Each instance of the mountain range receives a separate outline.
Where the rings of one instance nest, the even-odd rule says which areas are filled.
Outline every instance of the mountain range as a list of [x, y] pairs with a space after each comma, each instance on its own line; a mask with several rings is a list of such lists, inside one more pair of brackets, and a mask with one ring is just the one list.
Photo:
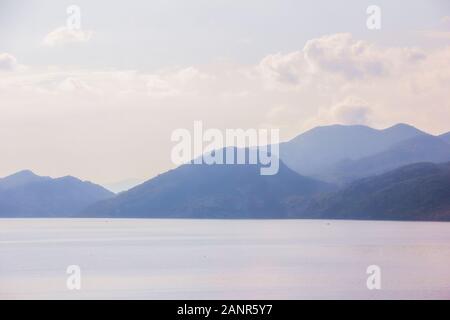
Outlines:
[[450, 133], [434, 136], [405, 124], [399, 124], [381, 131], [364, 126], [349, 126], [337, 125], [314, 128], [280, 145], [280, 164], [278, 174], [271, 176], [260, 176], [260, 165], [226, 165], [186, 164], [156, 177], [117, 195], [100, 186], [71, 177], [56, 178], [40, 177], [29, 171], [23, 171], [0, 180], [0, 217], [73, 217], [137, 217], [160, 218], [309, 218], [340, 219], [407, 220], [450, 220], [449, 192], [450, 188]]
[[421, 134], [411, 138], [397, 143], [381, 152], [355, 160], [349, 159], [343, 160], [335, 164], [329, 170], [325, 169], [319, 176], [328, 181], [341, 182], [350, 182], [360, 178], [383, 173], [408, 164], [424, 162], [438, 163], [450, 161], [450, 151], [449, 144], [439, 137], [432, 136], [427, 134]]
[[291, 197], [308, 197], [333, 190], [333, 185], [310, 178], [302, 176], [294, 172], [281, 162], [277, 175], [267, 176], [260, 175], [260, 166], [247, 164], [239, 165], [227, 165], [187, 164], [165, 173], [111, 199], [99, 202], [86, 210], [83, 216], [118, 217], [191, 218], [261, 218], [282, 217], [285, 212], [283, 203]]
[[301, 198], [295, 199], [290, 203], [289, 216], [297, 218], [357, 219], [372, 220], [401, 220], [450, 221], [450, 162], [442, 164], [422, 163], [408, 165], [380, 175], [358, 180], [335, 192], [308, 199]]
[[337, 164], [343, 161], [360, 159], [374, 155], [385, 151], [396, 144], [426, 133], [406, 124], [399, 124], [383, 130], [374, 129], [366, 126], [356, 125], [352, 126], [334, 125], [321, 127], [317, 127], [302, 134], [285, 143], [280, 143], [280, 157], [290, 168], [299, 173], [304, 175], [321, 177], [323, 173], [330, 170]]
[[43, 177], [36, 175], [30, 171], [22, 171], [10, 176], [0, 179], [0, 217], [62, 217], [74, 216], [87, 207], [97, 202], [114, 196], [113, 193], [98, 185], [93, 184], [89, 182], [84, 182], [76, 178], [69, 176], [53, 179], [49, 177]]

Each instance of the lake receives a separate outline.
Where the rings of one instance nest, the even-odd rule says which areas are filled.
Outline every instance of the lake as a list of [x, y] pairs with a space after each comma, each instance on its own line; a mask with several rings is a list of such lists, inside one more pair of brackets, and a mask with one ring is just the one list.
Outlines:
[[[304, 220], [162, 220], [128, 219], [0, 219], [0, 299], [7, 299], [104, 299], [366, 299], [450, 299], [450, 223], [402, 222], [316, 221]], [[69, 265], [80, 266], [80, 290], [69, 290], [66, 283], [69, 276], [66, 272]], [[367, 268], [372, 265], [379, 266], [381, 290], [367, 289]]]

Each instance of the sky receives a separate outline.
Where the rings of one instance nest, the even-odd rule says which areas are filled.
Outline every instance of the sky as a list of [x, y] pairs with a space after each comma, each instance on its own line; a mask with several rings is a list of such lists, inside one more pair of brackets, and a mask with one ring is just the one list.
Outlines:
[[[0, 0], [0, 177], [25, 169], [55, 177], [70, 175], [103, 184], [132, 179], [147, 179], [174, 167], [170, 157], [172, 148], [171, 133], [178, 128], [193, 130], [194, 121], [200, 120], [206, 128], [278, 128], [284, 141], [315, 126], [333, 124], [362, 124], [382, 129], [401, 122], [408, 123], [433, 134], [450, 132], [450, 2], [445, 0], [335, 1], [248, 0], [234, 1], [197, 0], [107, 1]], [[367, 27], [367, 7], [377, 5], [381, 11], [381, 28], [374, 30]], [[74, 15], [66, 10], [73, 5], [80, 9], [80, 29], [69, 29], [66, 22]]]

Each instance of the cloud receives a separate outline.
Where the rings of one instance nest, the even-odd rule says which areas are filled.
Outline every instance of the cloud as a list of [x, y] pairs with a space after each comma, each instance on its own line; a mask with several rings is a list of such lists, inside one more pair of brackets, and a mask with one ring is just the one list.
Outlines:
[[344, 33], [325, 36], [317, 39], [309, 40], [304, 47], [304, 51], [305, 57], [312, 66], [317, 70], [339, 74], [348, 79], [359, 79], [374, 76], [380, 76], [387, 73], [386, 58], [381, 50], [377, 49], [375, 46], [364, 41], [354, 40], [350, 34]]
[[196, 94], [201, 86], [209, 81], [214, 80], [213, 76], [198, 70], [198, 69], [191, 66], [191, 67], [167, 71], [155, 74], [148, 75], [146, 84], [149, 96], [159, 98], [172, 97], [184, 94], [187, 95], [191, 95]]
[[[0, 99], [20, 108], [35, 102], [42, 110], [54, 104], [80, 110], [91, 108], [95, 101], [97, 108], [109, 108], [112, 104], [114, 108], [145, 109], [159, 108], [157, 117], [172, 116], [174, 111], [183, 115], [184, 119], [205, 117], [213, 123], [244, 127], [258, 127], [262, 124], [281, 127], [283, 137], [294, 135], [310, 126], [334, 123], [351, 124], [369, 124], [382, 127], [397, 122], [408, 122], [433, 131], [448, 130], [446, 118], [450, 113], [448, 88], [450, 84], [450, 47], [437, 47], [427, 50], [405, 47], [380, 47], [353, 38], [349, 35], [338, 34], [309, 40], [303, 49], [287, 53], [275, 53], [262, 58], [258, 63], [245, 65], [226, 62], [180, 67], [174, 67], [152, 72], [141, 72], [134, 70], [109, 70], [48, 67], [29, 67], [23, 72], [5, 72], [0, 79]], [[367, 61], [382, 59], [383, 73], [373, 73]], [[4, 65], [2, 69], [10, 69], [18, 62], [3, 53]], [[342, 68], [329, 67], [343, 60]], [[362, 47], [366, 48], [359, 52], [356, 48]], [[166, 110], [164, 115], [159, 110]]]
[[47, 34], [43, 40], [43, 44], [50, 47], [55, 46], [59, 46], [67, 44], [76, 43], [88, 42], [91, 38], [93, 33], [92, 31], [85, 31], [81, 29], [70, 29], [66, 27], [60, 27]]
[[61, 92], [66, 93], [90, 94], [97, 94], [100, 92], [98, 92], [83, 81], [75, 77], [71, 77], [69, 76], [59, 83], [56, 88]]
[[446, 25], [450, 25], [450, 16], [446, 16], [442, 17], [440, 22], [442, 23], [440, 24]]
[[301, 84], [306, 78], [305, 74], [308, 70], [308, 66], [304, 57], [304, 53], [301, 51], [297, 51], [284, 55], [280, 53], [268, 55], [259, 63], [258, 69], [262, 76], [267, 80], [282, 84], [293, 85], [295, 86]]
[[[111, 172], [123, 172], [124, 164], [133, 159], [133, 164], [122, 175], [133, 176], [146, 172], [151, 175], [162, 171], [170, 161], [170, 131], [177, 128], [191, 128], [194, 120], [202, 119], [209, 128], [280, 128], [280, 139], [286, 140], [311, 127], [336, 123], [347, 124], [367, 124], [380, 129], [403, 121], [435, 134], [449, 130], [450, 108], [450, 45], [441, 45], [426, 49], [405, 47], [380, 47], [364, 41], [362, 53], [355, 49], [360, 40], [341, 36], [327, 36], [310, 40], [323, 54], [317, 54], [308, 47], [291, 52], [271, 54], [252, 64], [239, 64], [226, 61], [190, 66], [178, 66], [150, 72], [135, 70], [47, 66], [28, 66], [20, 72], [2, 72], [0, 78], [0, 132], [19, 132], [12, 140], [7, 134], [0, 134], [0, 142], [4, 149], [2, 161], [8, 167], [22, 166], [26, 168], [29, 159], [62, 173], [69, 169], [87, 176], [108, 178]], [[17, 61], [10, 56], [2, 53], [2, 69], [17, 69]], [[379, 60], [383, 68], [383, 74], [373, 73], [366, 61]], [[92, 164], [88, 169], [83, 161], [86, 154], [91, 154]], [[341, 59], [345, 68], [329, 67]], [[329, 46], [332, 38], [339, 49]], [[110, 161], [104, 162], [106, 155]]]
[[329, 115], [338, 123], [350, 125], [359, 124], [366, 125], [370, 123], [369, 118], [372, 111], [368, 103], [363, 100], [359, 98], [353, 97], [349, 97], [344, 100], [331, 107], [329, 111]]
[[182, 83], [188, 83], [193, 81], [202, 80], [210, 80], [214, 77], [205, 73], [201, 72], [197, 69], [196, 68], [191, 66], [180, 70], [176, 72], [173, 74], [173, 78]]
[[18, 69], [19, 65], [16, 58], [12, 55], [8, 53], [0, 53], [0, 71], [13, 71]]
[[152, 97], [161, 98], [177, 96], [181, 93], [176, 89], [166, 80], [162, 79], [158, 76], [154, 75], [148, 77], [147, 85], [148, 95]]
[[398, 75], [405, 72], [407, 68], [414, 67], [426, 59], [427, 55], [421, 50], [417, 48], [406, 48], [396, 47], [382, 48], [368, 42], [354, 39], [351, 34], [341, 33], [308, 40], [302, 50], [284, 54], [280, 53], [268, 55], [261, 60], [256, 69], [270, 89], [297, 90], [309, 85], [316, 85], [327, 86], [334, 85], [338, 77], [349, 83], [360, 81], [386, 78]]
[[326, 109], [320, 109], [316, 116], [309, 120], [309, 125], [312, 126], [333, 124], [354, 125], [369, 125], [371, 122], [372, 109], [369, 104], [369, 103], [358, 97], [350, 96]]

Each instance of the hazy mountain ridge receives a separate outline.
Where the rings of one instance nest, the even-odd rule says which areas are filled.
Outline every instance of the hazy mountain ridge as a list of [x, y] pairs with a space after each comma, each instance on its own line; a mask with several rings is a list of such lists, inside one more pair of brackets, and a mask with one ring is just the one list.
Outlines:
[[[104, 201], [89, 208], [84, 215], [158, 217], [213, 218], [273, 218], [302, 217], [373, 219], [403, 219], [407, 220], [424, 219], [447, 219], [445, 208], [442, 218], [434, 210], [441, 210], [434, 204], [428, 208], [423, 208], [424, 217], [417, 216], [417, 210], [410, 215], [401, 211], [401, 203], [407, 198], [407, 194], [397, 198], [375, 215], [370, 209], [365, 216], [359, 212], [355, 213], [349, 208], [349, 214], [338, 211], [337, 216], [327, 211], [318, 210], [320, 202], [327, 203], [327, 199], [336, 193], [324, 193], [332, 187], [323, 187], [315, 192], [305, 192], [301, 185], [289, 184], [290, 179], [302, 179], [302, 183], [308, 185], [307, 181], [316, 183], [320, 181], [299, 175], [281, 162], [280, 172], [267, 188], [257, 188], [267, 177], [263, 178], [258, 175], [257, 167], [241, 166], [212, 166], [186, 165], [159, 176], [110, 200]], [[348, 159], [353, 157], [358, 160], [347, 160], [348, 165], [343, 172], [347, 174], [353, 170], [354, 175], [347, 179], [351, 181], [367, 176], [374, 176], [413, 163], [428, 161], [435, 162], [443, 162], [450, 161], [450, 146], [440, 137], [435, 137], [408, 125], [400, 124], [384, 130], [377, 130], [362, 126], [333, 126], [316, 128], [301, 135], [289, 142], [303, 150], [314, 151], [307, 159], [319, 167], [328, 165], [337, 159]], [[446, 188], [445, 180], [435, 189], [429, 188], [436, 192], [436, 201], [441, 202], [444, 200], [438, 197], [439, 188]], [[417, 187], [413, 184], [408, 188], [404, 185], [402, 189], [415, 194]], [[351, 197], [338, 205], [346, 208], [346, 203], [351, 204]], [[329, 154], [323, 161], [319, 161], [324, 152]], [[369, 201], [372, 195], [368, 193], [363, 196]], [[380, 180], [388, 185], [384, 187], [389, 189], [388, 180]], [[281, 159], [283, 156], [283, 145], [281, 145]], [[217, 183], [207, 184], [208, 179]], [[427, 194], [432, 200], [434, 194]], [[247, 173], [253, 170], [251, 177]], [[369, 155], [358, 159], [361, 155]], [[317, 198], [317, 192], [322, 195]], [[407, 184], [408, 179], [402, 182]]]
[[410, 164], [424, 162], [441, 163], [450, 161], [450, 146], [439, 137], [428, 135], [420, 135], [400, 142], [394, 145], [385, 151], [366, 157], [356, 160], [351, 160], [343, 161], [337, 164], [327, 173], [322, 174], [321, 177], [328, 177], [328, 180], [338, 182], [350, 182], [364, 177], [381, 174], [400, 167]]
[[146, 180], [140, 179], [129, 178], [111, 183], [105, 184], [104, 187], [108, 190], [116, 194], [129, 190], [144, 182]]
[[444, 164], [422, 163], [405, 166], [384, 174], [359, 180], [338, 191], [313, 199], [306, 200], [302, 199], [293, 200], [290, 204], [290, 216], [298, 218], [355, 219], [374, 220], [416, 220], [439, 221], [450, 221], [450, 162]]
[[286, 218], [285, 208], [283, 204], [289, 197], [308, 196], [335, 189], [332, 185], [298, 175], [281, 162], [278, 174], [271, 176], [261, 176], [259, 165], [225, 165], [187, 164], [163, 174], [119, 195], [113, 199], [103, 201], [94, 205], [84, 212], [83, 216], [111, 216], [175, 218]]
[[35, 175], [32, 171], [28, 170], [25, 170], [21, 171], [11, 175], [4, 178], [0, 178], [0, 191], [15, 188], [29, 183], [41, 181], [45, 181], [51, 179], [50, 177], [44, 177]]
[[98, 201], [114, 196], [114, 194], [100, 186], [89, 182], [84, 182], [76, 178], [70, 176], [53, 179], [49, 177], [41, 177], [34, 174], [30, 171], [23, 171], [0, 180], [0, 217], [58, 217], [73, 216], [88, 206]]
[[287, 142], [280, 144], [280, 158], [292, 169], [300, 174], [320, 177], [324, 171], [328, 170], [339, 162], [355, 160], [370, 156], [385, 151], [391, 147], [398, 143], [420, 135], [426, 135], [426, 133], [406, 124], [399, 124], [386, 129], [380, 130], [360, 125], [352, 126], [334, 125], [315, 128], [304, 133]]
[[[280, 145], [281, 157], [297, 167], [311, 172], [310, 176], [299, 174], [280, 161], [279, 173], [273, 176], [261, 176], [259, 165], [184, 165], [162, 174], [135, 187], [116, 195], [100, 186], [71, 177], [55, 178], [37, 176], [30, 171], [22, 171], [0, 180], [0, 216], [35, 217], [55, 216], [177, 218], [312, 218], [414, 220], [450, 220], [447, 200], [449, 185], [448, 164], [434, 164], [450, 162], [450, 133], [434, 137], [409, 125], [400, 124], [387, 129], [378, 130], [362, 126], [332, 126], [315, 128], [287, 142]], [[329, 181], [343, 183], [339, 188]]]

